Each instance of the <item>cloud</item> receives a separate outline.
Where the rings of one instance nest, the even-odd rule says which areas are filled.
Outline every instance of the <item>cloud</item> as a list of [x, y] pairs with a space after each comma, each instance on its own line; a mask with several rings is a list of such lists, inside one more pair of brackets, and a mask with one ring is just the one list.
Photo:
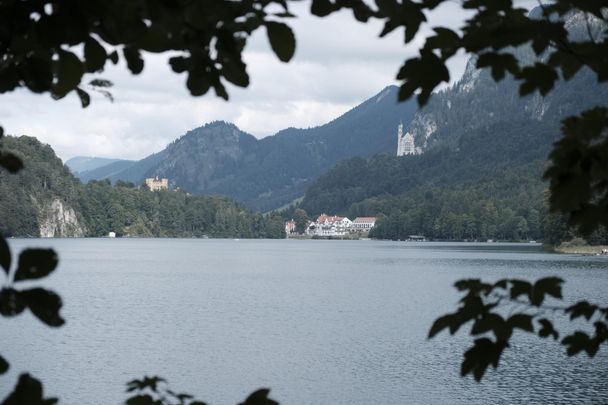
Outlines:
[[[8, 133], [30, 135], [50, 144], [63, 159], [81, 155], [138, 159], [160, 150], [173, 140], [189, 130], [214, 120], [229, 121], [257, 137], [265, 137], [287, 127], [307, 127], [320, 125], [336, 117], [395, 82], [396, 73], [405, 59], [416, 54], [432, 26], [459, 27], [466, 16], [456, 3], [447, 3], [428, 17], [431, 24], [424, 27], [411, 45], [403, 46], [403, 30], [397, 30], [381, 40], [377, 37], [383, 26], [375, 20], [366, 24], [357, 22], [348, 11], [324, 18], [312, 17], [307, 10], [308, 2], [293, 5], [298, 18], [290, 21], [298, 40], [295, 58], [289, 64], [281, 63], [271, 52], [264, 29], [258, 30], [249, 41], [244, 56], [252, 84], [246, 89], [227, 86], [231, 97], [229, 103], [217, 98], [211, 93], [202, 97], [191, 97], [185, 86], [186, 76], [173, 73], [167, 65], [168, 55], [146, 55], [145, 69], [140, 76], [132, 76], [123, 65], [109, 67], [101, 76], [113, 81], [115, 102], [111, 103], [99, 95], [93, 97], [92, 105], [83, 110], [76, 96], [72, 94], [60, 101], [21, 90], [0, 96], [0, 122]], [[449, 64], [453, 80], [457, 79], [464, 69], [466, 58], [460, 54]]]

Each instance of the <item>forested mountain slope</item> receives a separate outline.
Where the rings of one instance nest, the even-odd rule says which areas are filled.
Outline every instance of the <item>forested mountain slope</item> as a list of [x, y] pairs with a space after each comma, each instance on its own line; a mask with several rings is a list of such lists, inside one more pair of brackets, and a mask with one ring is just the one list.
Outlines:
[[308, 186], [323, 172], [340, 160], [353, 156], [370, 157], [378, 153], [396, 151], [396, 130], [399, 122], [409, 123], [416, 109], [415, 102], [397, 103], [397, 88], [391, 85], [375, 96], [336, 119], [319, 127], [304, 129], [289, 128], [260, 140], [242, 131], [232, 124], [223, 122], [214, 122], [188, 132], [158, 153], [150, 156], [123, 170], [116, 172], [115, 167], [98, 168], [97, 173], [85, 172], [79, 176], [86, 181], [93, 178], [108, 178], [113, 181], [122, 180], [139, 183], [146, 177], [158, 176], [168, 178], [172, 186], [181, 188], [195, 194], [218, 194], [232, 197], [254, 209], [265, 211], [279, 207], [303, 195]]
[[[462, 78], [453, 86], [432, 96], [429, 103], [415, 114], [409, 129], [424, 154], [400, 157], [378, 156], [369, 160], [355, 159], [342, 162], [320, 177], [308, 190], [300, 206], [313, 215], [323, 212], [344, 214], [349, 216], [380, 215], [381, 219], [374, 233], [376, 237], [403, 239], [413, 234], [423, 234], [430, 238], [451, 239], [535, 239], [552, 237], [558, 223], [545, 212], [543, 173], [547, 157], [554, 141], [560, 137], [560, 120], [595, 105], [608, 103], [608, 85], [600, 85], [589, 71], [580, 71], [570, 82], [560, 82], [546, 98], [534, 95], [520, 99], [518, 85], [508, 78], [496, 84], [488, 71], [475, 69], [475, 60], [470, 60]], [[572, 35], [587, 35], [586, 23], [576, 15], [569, 15], [568, 25]], [[535, 60], [531, 49], [523, 47], [517, 50], [518, 57], [530, 64]]]
[[33, 137], [22, 136], [17, 138], [8, 136], [1, 139], [3, 147], [21, 157], [25, 167], [16, 174], [11, 174], [4, 170], [0, 171], [0, 231], [4, 236], [24, 236], [28, 237], [47, 236], [84, 236], [88, 231], [84, 220], [78, 209], [82, 185], [56, 155], [50, 146], [42, 144]]
[[21, 157], [26, 167], [17, 174], [10, 174], [5, 171], [0, 172], [0, 234], [10, 237], [42, 237], [106, 236], [111, 232], [124, 236], [198, 237], [202, 236], [252, 238], [284, 238], [284, 227], [281, 217], [254, 213], [229, 198], [218, 196], [192, 196], [182, 191], [172, 190], [152, 192], [145, 187], [137, 187], [131, 183], [119, 182], [113, 187], [109, 181], [92, 181], [84, 186], [58, 158], [50, 146], [42, 144], [33, 137], [2, 137], [3, 148]]

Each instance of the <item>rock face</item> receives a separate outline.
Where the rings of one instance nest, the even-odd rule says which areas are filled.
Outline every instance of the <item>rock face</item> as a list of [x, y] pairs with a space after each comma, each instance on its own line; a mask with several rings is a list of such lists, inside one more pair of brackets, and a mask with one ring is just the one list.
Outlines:
[[55, 198], [41, 208], [39, 223], [40, 233], [40, 237], [81, 237], [85, 236], [86, 230], [84, 226], [79, 220], [75, 210], [65, 204], [59, 198]]
[[[582, 111], [597, 105], [605, 104], [608, 99], [608, 85], [598, 85], [595, 75], [587, 69], [583, 69], [573, 78], [567, 82], [558, 82], [553, 90], [543, 98], [538, 92], [522, 98], [519, 94], [519, 84], [508, 76], [498, 83], [493, 80], [488, 69], [481, 70], [476, 68], [477, 59], [473, 57], [468, 62], [461, 79], [451, 87], [433, 95], [426, 106], [418, 111], [412, 120], [408, 131], [414, 136], [416, 145], [425, 149], [444, 143], [457, 144], [460, 136], [478, 129], [502, 122], [542, 121], [554, 125], [556, 133], [559, 133], [559, 123], [565, 116], [578, 114]], [[565, 16], [565, 25], [572, 39], [584, 39], [588, 34], [586, 20], [580, 12]], [[529, 45], [516, 48], [513, 52], [522, 64], [530, 65], [541, 59], [546, 58], [546, 55], [537, 56]], [[597, 36], [601, 35], [603, 26], [599, 20], [593, 20], [589, 29]], [[531, 16], [538, 14], [540, 10], [532, 10]]]

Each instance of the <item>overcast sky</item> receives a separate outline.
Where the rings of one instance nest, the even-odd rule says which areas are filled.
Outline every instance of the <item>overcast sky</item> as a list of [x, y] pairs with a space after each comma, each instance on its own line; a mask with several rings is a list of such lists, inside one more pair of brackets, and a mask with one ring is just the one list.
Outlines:
[[[164, 148], [167, 144], [187, 131], [211, 121], [218, 120], [233, 122], [241, 129], [259, 138], [271, 135], [286, 127], [306, 127], [322, 125], [382, 90], [386, 85], [397, 84], [394, 78], [403, 61], [416, 53], [431, 25], [459, 27], [465, 16], [456, 3], [447, 3], [429, 18], [430, 23], [407, 48], [403, 43], [403, 30], [397, 30], [383, 39], [377, 38], [382, 26], [378, 22], [358, 23], [348, 11], [321, 19], [309, 15], [307, 3], [292, 7], [299, 18], [288, 21], [296, 33], [297, 43], [295, 57], [287, 64], [279, 62], [270, 49], [264, 29], [258, 30], [248, 43], [244, 56], [251, 79], [251, 85], [245, 89], [227, 86], [231, 99], [227, 102], [215, 97], [213, 90], [203, 97], [191, 97], [185, 86], [186, 76], [173, 73], [168, 66], [166, 55], [146, 55], [143, 74], [132, 76], [123, 65], [111, 67], [99, 76], [113, 81], [115, 102], [111, 103], [102, 97], [94, 96], [90, 106], [83, 110], [75, 93], [55, 102], [47, 95], [34, 95], [22, 90], [0, 96], [0, 123], [8, 134], [33, 136], [50, 145], [63, 160], [79, 155], [139, 159]], [[460, 56], [455, 58], [450, 67], [453, 81], [458, 79], [467, 60]]]

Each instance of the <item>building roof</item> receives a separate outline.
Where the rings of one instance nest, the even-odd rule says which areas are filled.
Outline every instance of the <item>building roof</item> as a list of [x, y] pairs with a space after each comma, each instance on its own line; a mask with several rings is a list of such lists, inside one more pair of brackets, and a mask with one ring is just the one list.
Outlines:
[[332, 224], [345, 218], [346, 217], [334, 216], [329, 216], [325, 214], [321, 214], [317, 219], [317, 223], [323, 223], [327, 222]]
[[358, 217], [353, 220], [354, 223], [365, 223], [374, 222], [376, 221], [376, 217]]

